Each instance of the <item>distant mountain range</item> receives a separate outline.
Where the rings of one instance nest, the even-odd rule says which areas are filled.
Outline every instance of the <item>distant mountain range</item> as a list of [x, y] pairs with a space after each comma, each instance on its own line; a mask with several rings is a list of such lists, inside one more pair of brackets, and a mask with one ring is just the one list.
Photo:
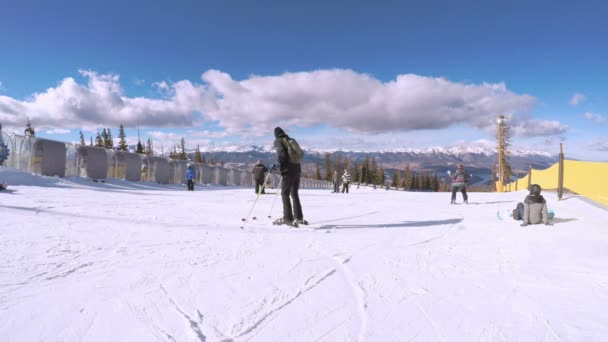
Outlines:
[[[343, 159], [348, 157], [352, 163], [363, 160], [367, 157], [376, 159], [377, 163], [385, 169], [387, 176], [391, 176], [395, 169], [403, 170], [406, 164], [418, 172], [434, 171], [443, 176], [447, 170], [453, 170], [458, 163], [462, 163], [474, 176], [474, 181], [478, 183], [489, 182], [492, 166], [497, 163], [497, 150], [491, 146], [473, 145], [447, 148], [441, 147], [434, 147], [423, 149], [399, 148], [383, 150], [374, 152], [323, 150], [306, 150], [303, 168], [305, 174], [312, 174], [316, 163], [320, 163], [322, 168], [325, 153], [329, 153], [331, 159], [335, 160], [339, 154]], [[226, 165], [239, 168], [250, 168], [256, 161], [261, 160], [267, 165], [276, 162], [276, 154], [270, 146], [261, 146], [239, 147], [235, 146], [216, 150], [202, 151], [208, 160], [212, 154], [218, 162], [223, 161]], [[517, 174], [524, 174], [530, 165], [536, 169], [545, 169], [558, 161], [558, 155], [540, 151], [511, 150], [509, 162]]]

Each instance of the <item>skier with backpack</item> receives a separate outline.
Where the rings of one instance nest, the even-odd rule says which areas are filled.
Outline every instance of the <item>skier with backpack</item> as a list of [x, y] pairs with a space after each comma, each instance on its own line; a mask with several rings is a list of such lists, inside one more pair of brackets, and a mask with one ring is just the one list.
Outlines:
[[300, 224], [308, 225], [307, 221], [303, 219], [303, 214], [298, 192], [300, 183], [301, 171], [300, 163], [304, 154], [296, 140], [288, 136], [281, 127], [276, 127], [274, 130], [275, 139], [274, 146], [277, 152], [278, 166], [279, 171], [282, 177], [281, 184], [281, 194], [283, 205], [283, 217], [274, 221], [273, 224], [278, 225], [284, 224], [289, 226], [296, 227]]

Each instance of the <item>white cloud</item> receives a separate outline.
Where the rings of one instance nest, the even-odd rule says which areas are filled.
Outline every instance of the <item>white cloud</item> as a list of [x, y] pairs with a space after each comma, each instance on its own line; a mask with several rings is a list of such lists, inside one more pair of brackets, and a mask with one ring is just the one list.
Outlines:
[[22, 126], [28, 116], [37, 128], [75, 128], [94, 129], [98, 127], [117, 127], [122, 123], [126, 127], [192, 127], [195, 122], [211, 122], [225, 131], [221, 133], [206, 132], [200, 138], [216, 138], [218, 134], [248, 136], [266, 136], [275, 126], [292, 127], [307, 127], [320, 124], [353, 132], [370, 133], [411, 131], [425, 129], [440, 129], [457, 125], [463, 125], [484, 130], [492, 130], [497, 114], [504, 114], [521, 127], [517, 130], [526, 136], [536, 132], [541, 134], [562, 133], [565, 127], [556, 122], [531, 122], [542, 125], [543, 130], [528, 123], [530, 113], [537, 100], [530, 95], [513, 93], [502, 83], [469, 84], [411, 74], [399, 75], [393, 80], [384, 82], [369, 75], [341, 69], [281, 74], [276, 76], [253, 76], [241, 81], [233, 80], [229, 74], [216, 70], [210, 70], [202, 74], [202, 84], [196, 84], [186, 80], [170, 83], [163, 81], [153, 84], [163, 94], [163, 98], [128, 97], [121, 86], [119, 75], [101, 74], [86, 69], [78, 72], [87, 79], [87, 84], [80, 84], [69, 76], [56, 86], [22, 101], [0, 95], [0, 119], [5, 125]]
[[583, 94], [579, 93], [575, 93], [571, 98], [569, 101], [570, 105], [576, 106], [586, 100], [586, 96]]
[[592, 121], [597, 124], [602, 125], [603, 125], [607, 122], [607, 118], [603, 115], [595, 113], [590, 112], [586, 112], [584, 115], [586, 119]]
[[133, 82], [134, 82], [134, 84], [138, 86], [142, 86], [146, 83], [144, 79], [135, 78]]
[[518, 137], [528, 137], [549, 136], [565, 134], [568, 130], [568, 126], [560, 123], [559, 121], [549, 120], [538, 120], [532, 119], [515, 123], [510, 129], [513, 136]]
[[75, 79], [68, 77], [61, 81], [56, 87], [48, 89], [44, 92], [35, 94], [23, 101], [0, 95], [0, 120], [8, 126], [21, 127], [27, 118], [31, 119], [36, 128], [72, 128], [79, 127], [87, 129], [94, 129], [98, 127], [117, 127], [122, 123], [126, 127], [134, 127], [138, 125], [160, 127], [191, 126], [193, 118], [193, 112], [201, 108], [205, 97], [203, 86], [197, 86], [188, 81], [181, 81], [170, 85], [173, 95], [164, 99], [156, 99], [140, 97], [126, 97], [119, 81], [119, 75], [102, 75], [93, 71], [79, 70], [80, 74], [87, 78], [88, 82], [84, 85], [77, 83]]
[[438, 129], [457, 124], [464, 124], [477, 128], [484, 128], [490, 125], [497, 114], [523, 115], [529, 113], [537, 100], [528, 95], [519, 95], [509, 91], [503, 83], [475, 85], [451, 82], [442, 78], [432, 78], [410, 74], [397, 76], [395, 80], [382, 82], [368, 75], [348, 70], [337, 69], [284, 74], [279, 76], [254, 76], [242, 81], [235, 81], [227, 74], [212, 69], [203, 74], [203, 79], [216, 96], [215, 107], [205, 111], [211, 119], [219, 121], [227, 130], [237, 132], [248, 130], [263, 131], [278, 125], [308, 126], [323, 123], [339, 128], [364, 132], [405, 131], [423, 129]]
[[57, 134], [69, 134], [71, 131], [68, 129], [50, 129], [52, 130], [47, 130], [46, 133], [50, 135]]
[[605, 139], [597, 139], [588, 144], [588, 146], [591, 150], [596, 151], [604, 152], [608, 152], [608, 138], [603, 138]]

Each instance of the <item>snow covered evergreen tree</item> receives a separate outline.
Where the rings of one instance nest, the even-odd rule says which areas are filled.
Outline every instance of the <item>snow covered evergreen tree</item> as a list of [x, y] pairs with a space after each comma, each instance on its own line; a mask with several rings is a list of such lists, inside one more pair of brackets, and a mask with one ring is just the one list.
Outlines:
[[113, 149], [114, 147], [112, 134], [110, 129], [108, 127], [107, 132], [107, 143], [103, 146], [109, 149]]
[[83, 133], [81, 132], [83, 131], [79, 131], [80, 144], [81, 146], [85, 146], [85, 142]]

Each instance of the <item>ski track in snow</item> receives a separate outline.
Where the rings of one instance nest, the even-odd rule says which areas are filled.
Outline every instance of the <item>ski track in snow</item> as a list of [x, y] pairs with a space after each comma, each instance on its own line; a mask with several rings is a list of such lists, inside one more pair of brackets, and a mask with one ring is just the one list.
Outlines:
[[293, 229], [271, 226], [266, 213], [281, 211], [279, 196], [260, 197], [251, 215], [259, 218], [240, 231], [240, 218], [248, 213], [252, 194], [250, 189], [211, 187], [185, 193], [181, 187], [136, 185], [121, 182], [90, 185], [56, 180], [60, 186], [14, 186], [15, 192], [0, 194], [0, 333], [3, 341], [49, 340], [49, 336], [66, 341], [136, 340], [255, 341], [277, 340], [310, 341], [448, 341], [456, 339], [471, 341], [553, 340], [558, 341], [603, 341], [608, 334], [604, 317], [608, 296], [606, 212], [574, 198], [558, 202], [549, 197], [551, 207], [560, 215], [553, 226], [529, 226], [524, 229], [504, 216], [497, 220], [496, 212], [508, 212], [526, 193], [471, 193], [476, 202], [468, 206], [447, 206], [448, 193], [375, 192], [355, 189], [348, 195], [329, 194], [319, 190], [302, 190], [301, 199], [310, 226]]
[[[247, 325], [243, 328], [239, 328], [240, 332], [236, 333], [234, 337], [222, 340], [222, 342], [230, 342], [237, 338], [242, 337], [252, 332], [256, 329], [261, 326], [264, 321], [287, 306], [292, 303], [301, 296], [314, 288], [325, 280], [331, 276], [336, 273], [336, 269], [331, 269], [324, 274], [312, 284], [307, 286], [306, 285], [298, 290], [296, 294], [292, 296], [279, 305], [263, 313], [260, 317], [256, 319], [251, 323]], [[253, 315], [259, 311], [261, 311], [260, 307]], [[242, 322], [241, 326], [246, 324]], [[260, 306], [263, 307], [265, 303]]]

